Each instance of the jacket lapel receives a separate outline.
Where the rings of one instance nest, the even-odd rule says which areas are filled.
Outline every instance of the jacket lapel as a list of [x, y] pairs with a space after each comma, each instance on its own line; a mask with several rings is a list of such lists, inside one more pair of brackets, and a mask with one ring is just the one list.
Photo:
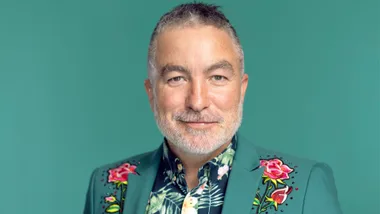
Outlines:
[[262, 178], [263, 172], [263, 168], [259, 168], [260, 164], [259, 159], [254, 146], [245, 139], [238, 135], [237, 137], [238, 142], [234, 160], [231, 171], [226, 191], [222, 213], [237, 213], [242, 214], [249, 213], [252, 209], [255, 196], [257, 190]]
[[128, 184], [123, 214], [145, 213], [146, 206], [148, 202], [149, 198], [156, 176], [157, 171], [161, 160], [162, 154], [162, 144], [159, 148], [152, 153], [148, 153], [145, 157], [141, 158], [140, 164], [136, 169], [138, 175], [131, 174], [128, 179]]

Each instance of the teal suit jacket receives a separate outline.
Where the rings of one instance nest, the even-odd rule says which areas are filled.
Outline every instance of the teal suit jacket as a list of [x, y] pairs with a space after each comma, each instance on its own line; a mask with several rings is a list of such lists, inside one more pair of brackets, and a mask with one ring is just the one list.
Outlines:
[[[237, 133], [238, 143], [228, 182], [222, 213], [227, 214], [255, 214], [259, 213], [268, 214], [282, 213], [287, 214], [341, 214], [333, 173], [330, 167], [326, 164], [299, 158], [277, 152], [270, 151], [254, 145]], [[155, 179], [159, 164], [162, 159], [162, 144], [158, 149], [120, 161], [97, 168], [93, 171], [87, 193], [84, 211], [85, 214], [119, 213], [124, 214], [144, 214]]]

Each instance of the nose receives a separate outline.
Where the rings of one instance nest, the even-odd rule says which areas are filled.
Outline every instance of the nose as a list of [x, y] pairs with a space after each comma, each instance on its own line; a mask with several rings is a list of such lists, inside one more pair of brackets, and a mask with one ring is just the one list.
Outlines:
[[186, 106], [194, 111], [199, 112], [209, 107], [210, 103], [209, 97], [208, 94], [208, 88], [206, 83], [205, 83], [201, 80], [196, 80], [198, 81], [193, 81], [190, 86], [186, 101]]

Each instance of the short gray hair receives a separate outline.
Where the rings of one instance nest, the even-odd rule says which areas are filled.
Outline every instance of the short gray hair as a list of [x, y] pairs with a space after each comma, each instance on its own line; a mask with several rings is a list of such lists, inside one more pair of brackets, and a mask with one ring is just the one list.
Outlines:
[[167, 28], [170, 27], [184, 27], [198, 25], [206, 25], [213, 26], [217, 28], [226, 31], [230, 35], [234, 42], [238, 52], [239, 56], [241, 70], [241, 74], [245, 73], [244, 72], [244, 55], [240, 41], [234, 28], [230, 23], [230, 22], [225, 16], [219, 9], [220, 7], [213, 4], [199, 3], [188, 3], [184, 4], [181, 4], [174, 8], [170, 11], [162, 16], [156, 26], [151, 36], [148, 53], [148, 76], [152, 84], [154, 84], [154, 80], [157, 73], [156, 69], [155, 54], [157, 43], [157, 36]]

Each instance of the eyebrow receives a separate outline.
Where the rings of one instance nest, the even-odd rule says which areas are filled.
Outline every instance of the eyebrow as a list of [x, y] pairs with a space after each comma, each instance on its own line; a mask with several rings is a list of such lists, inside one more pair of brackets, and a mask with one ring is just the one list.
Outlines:
[[179, 65], [167, 64], [161, 68], [161, 76], [163, 76], [167, 73], [174, 72], [174, 71], [183, 73], [190, 74], [190, 73], [189, 69], [188, 69], [184, 67]]
[[[235, 73], [233, 67], [227, 60], [222, 60], [213, 64], [204, 70], [205, 73], [209, 73], [215, 70], [219, 69], [223, 69], [229, 71], [233, 76]], [[166, 73], [175, 72], [173, 71], [178, 72], [184, 73], [189, 75], [191, 74], [190, 70], [183, 66], [171, 64], [167, 64], [161, 68], [160, 71], [161, 76], [164, 76]]]
[[232, 65], [226, 60], [222, 60], [218, 62], [213, 64], [206, 69], [207, 74], [208, 73], [218, 69], [223, 69], [229, 71], [233, 76], [234, 74], [234, 70]]

